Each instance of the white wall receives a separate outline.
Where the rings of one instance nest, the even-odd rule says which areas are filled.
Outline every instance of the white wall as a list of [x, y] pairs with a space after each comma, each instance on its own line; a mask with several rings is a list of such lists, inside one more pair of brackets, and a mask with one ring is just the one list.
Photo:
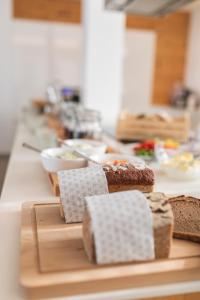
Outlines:
[[133, 30], [127, 30], [125, 36], [125, 47], [124, 70], [124, 76], [123, 81], [124, 85], [123, 90], [123, 107], [135, 113], [145, 111], [150, 105], [152, 93], [152, 89], [154, 74], [154, 68], [156, 45], [156, 35], [153, 31]]
[[9, 20], [10, 8], [9, 1], [3, 0], [5, 1], [0, 1], [0, 151], [7, 151], [12, 141], [13, 134], [14, 128], [15, 109], [11, 100], [13, 97], [13, 74], [12, 70], [13, 62], [13, 54], [11, 44], [11, 40], [10, 38], [12, 29]]
[[104, 127], [109, 128], [114, 127], [121, 108], [122, 92], [123, 85], [122, 76], [123, 67], [124, 47], [125, 21], [125, 13], [109, 11], [104, 10], [105, 0], [84, 0], [83, 13], [84, 39], [84, 57], [83, 80], [83, 99], [87, 106], [100, 111], [102, 116], [102, 123]]
[[187, 85], [195, 90], [199, 93], [200, 93], [200, 3], [199, 6], [195, 8], [191, 15], [190, 33], [189, 38], [189, 44], [187, 60], [187, 65], [186, 72], [185, 81]]
[[44, 22], [36, 22], [17, 20], [12, 19], [11, 0], [1, 0], [0, 3], [0, 153], [6, 152], [10, 151], [11, 147], [17, 120], [17, 114], [20, 110], [21, 106], [35, 97], [43, 97], [47, 84], [57, 79], [63, 84], [79, 86], [81, 81], [80, 70], [82, 55], [82, 29], [80, 25], [62, 24], [52, 24]]

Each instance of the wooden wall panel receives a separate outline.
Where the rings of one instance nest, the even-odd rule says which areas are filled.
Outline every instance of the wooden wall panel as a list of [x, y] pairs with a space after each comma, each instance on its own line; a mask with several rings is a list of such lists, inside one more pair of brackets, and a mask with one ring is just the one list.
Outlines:
[[189, 13], [184, 12], [182, 13], [175, 13], [162, 18], [141, 17], [130, 15], [127, 16], [127, 20], [126, 25], [128, 29], [151, 30], [155, 31], [157, 36], [156, 55], [155, 59], [154, 78], [154, 82], [152, 100], [152, 104], [159, 104], [164, 105], [169, 104], [170, 100], [170, 93], [173, 87], [176, 82], [183, 82], [185, 69], [187, 49], [188, 34], [190, 17]]
[[126, 27], [128, 28], [132, 28], [142, 30], [142, 29], [147, 30], [155, 30], [156, 24], [157, 23], [157, 19], [150, 17], [135, 16], [131, 15], [127, 15], [126, 22]]
[[81, 23], [81, 0], [13, 0], [13, 16], [16, 18], [36, 20], [47, 21], [51, 21], [73, 23]]
[[171, 296], [159, 297], [153, 298], [149, 298], [149, 300], [199, 300], [200, 298], [200, 293], [194, 293], [190, 294], [178, 295]]

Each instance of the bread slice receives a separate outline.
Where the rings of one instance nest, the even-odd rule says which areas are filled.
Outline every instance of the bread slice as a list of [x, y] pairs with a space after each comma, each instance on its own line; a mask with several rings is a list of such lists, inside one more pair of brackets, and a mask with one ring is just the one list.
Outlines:
[[[168, 202], [168, 198], [162, 193], [150, 193], [146, 194], [147, 200], [149, 204], [152, 211], [153, 219], [154, 240], [155, 250], [155, 258], [158, 259], [165, 258], [169, 257], [171, 245], [173, 229], [173, 214], [170, 206]], [[91, 216], [86, 206], [86, 210], [83, 219], [83, 235], [84, 247], [88, 257], [89, 261], [96, 262], [96, 251], [95, 247], [94, 234], [92, 228]]]
[[175, 238], [189, 240], [191, 241], [200, 243], [200, 199], [188, 196], [182, 196], [174, 197], [169, 200], [169, 201], [171, 205], [174, 217], [174, 230], [173, 235]]

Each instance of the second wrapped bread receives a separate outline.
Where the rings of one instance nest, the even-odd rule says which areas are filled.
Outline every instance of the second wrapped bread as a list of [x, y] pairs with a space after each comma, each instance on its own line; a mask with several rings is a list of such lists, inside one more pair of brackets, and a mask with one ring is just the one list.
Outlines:
[[[165, 258], [169, 256], [172, 237], [173, 223], [173, 214], [167, 198], [163, 193], [151, 193], [146, 196], [138, 191], [123, 192], [86, 198], [86, 209], [83, 220], [83, 237], [85, 250], [90, 261], [99, 263], [99, 250], [109, 257], [104, 262], [108, 263], [135, 260], [142, 260], [156, 258]], [[100, 235], [98, 231], [97, 220], [101, 231], [105, 229]], [[141, 247], [138, 256], [137, 255], [138, 247]], [[153, 242], [153, 256], [152, 253], [152, 240]], [[112, 258], [118, 256], [115, 260]], [[95, 207], [95, 200], [97, 204]], [[128, 255], [126, 252], [128, 248]]]

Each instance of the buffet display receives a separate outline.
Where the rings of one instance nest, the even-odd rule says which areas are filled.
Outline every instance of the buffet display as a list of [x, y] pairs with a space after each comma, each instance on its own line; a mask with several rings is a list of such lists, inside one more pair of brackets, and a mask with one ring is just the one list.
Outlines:
[[[200, 229], [199, 215], [200, 211], [200, 199], [185, 195], [168, 195], [168, 190], [156, 191], [155, 186], [158, 175], [182, 181], [188, 180], [192, 181], [200, 179], [200, 160], [196, 152], [185, 151], [186, 147], [181, 142], [187, 140], [189, 133], [189, 123], [187, 117], [170, 117], [165, 115], [141, 116], [122, 115], [117, 130], [117, 138], [124, 140], [143, 140], [139, 143], [128, 145], [129, 152], [121, 153], [125, 147], [120, 148], [118, 153], [106, 154], [109, 145], [97, 139], [80, 138], [80, 135], [73, 134], [73, 139], [63, 139], [60, 147], [46, 149], [41, 152], [41, 162], [50, 179], [54, 194], [60, 198], [54, 203], [31, 203], [24, 205], [22, 213], [22, 233], [21, 280], [23, 287], [34, 290], [34, 295], [40, 295], [41, 287], [47, 294], [49, 288], [55, 296], [61, 292], [66, 295], [68, 290], [77, 285], [90, 283], [94, 278], [98, 284], [104, 278], [103, 288], [107, 289], [105, 281], [111, 280], [124, 289], [128, 285], [127, 276], [133, 280], [141, 275], [150, 276], [152, 272], [161, 273], [171, 270], [187, 270], [191, 264], [195, 264], [195, 256], [199, 255]], [[120, 274], [120, 284], [117, 274]], [[88, 137], [85, 133], [82, 137]]]

